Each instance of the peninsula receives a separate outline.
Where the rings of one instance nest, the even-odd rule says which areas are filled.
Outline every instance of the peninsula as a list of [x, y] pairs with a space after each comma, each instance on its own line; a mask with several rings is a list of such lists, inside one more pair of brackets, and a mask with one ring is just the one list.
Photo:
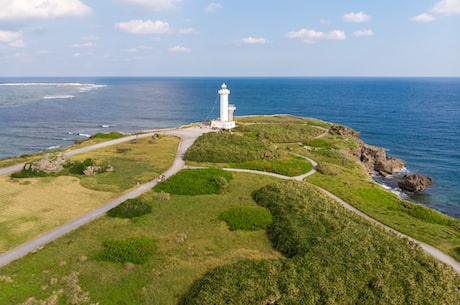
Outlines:
[[[29, 195], [40, 208], [33, 216], [37, 219], [51, 212], [52, 219], [35, 223], [62, 222], [58, 218], [62, 211], [80, 210], [83, 214], [103, 207], [91, 222], [67, 233], [52, 243], [42, 245], [32, 253], [0, 268], [0, 303], [20, 304], [29, 300], [47, 300], [75, 297], [81, 304], [129, 302], [137, 304], [223, 304], [226, 298], [239, 305], [253, 299], [256, 304], [291, 300], [296, 303], [312, 300], [334, 300], [339, 304], [367, 299], [368, 305], [406, 298], [407, 302], [438, 301], [450, 303], [459, 298], [459, 263], [445, 255], [449, 266], [425, 254], [427, 243], [458, 260], [460, 235], [458, 221], [429, 209], [400, 199], [374, 183], [354, 153], [360, 147], [359, 140], [355, 135], [337, 133], [337, 125], [317, 120], [284, 115], [235, 117], [237, 127], [231, 131], [210, 132], [215, 130], [199, 125], [173, 130], [134, 135], [110, 141], [94, 138], [80, 145], [102, 142], [91, 148], [73, 148], [66, 152], [73, 163], [91, 159], [101, 164], [111, 163], [113, 171], [88, 176], [71, 174], [21, 178], [12, 178], [4, 172], [1, 183], [15, 188], [8, 198], [17, 204], [28, 198], [26, 190], [39, 189]], [[111, 241], [119, 241], [146, 238], [154, 241], [155, 249], [152, 256], [140, 264], [101, 261], [98, 253]], [[262, 207], [269, 210], [273, 220], [267, 229], [248, 230], [242, 229], [231, 230], [220, 215], [233, 208], [248, 212], [248, 207]], [[151, 208], [150, 212], [141, 216], [127, 218], [104, 216], [105, 212], [136, 197]], [[25, 231], [39, 233], [38, 225], [31, 230], [26, 224], [35, 222], [24, 214], [20, 219], [10, 219], [17, 229], [5, 227], [2, 231], [19, 236]], [[55, 196], [36, 196], [48, 186], [52, 186]], [[14, 244], [14, 238], [2, 240], [1, 246]], [[400, 239], [394, 230], [411, 237]], [[240, 214], [237, 219], [253, 222]], [[165, 175], [165, 181], [157, 181], [160, 175]], [[61, 208], [60, 213], [48, 211]], [[371, 218], [386, 225], [378, 225]], [[92, 209], [87, 203], [96, 204]]]

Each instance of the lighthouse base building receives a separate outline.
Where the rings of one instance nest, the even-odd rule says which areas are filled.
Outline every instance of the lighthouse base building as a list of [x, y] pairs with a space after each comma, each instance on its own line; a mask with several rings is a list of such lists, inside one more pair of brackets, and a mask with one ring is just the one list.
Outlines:
[[233, 129], [236, 125], [233, 119], [233, 113], [236, 109], [235, 105], [228, 104], [228, 95], [230, 94], [230, 90], [228, 90], [226, 85], [227, 84], [223, 83], [220, 90], [218, 92], [220, 96], [220, 118], [216, 120], [211, 120], [211, 128], [228, 129]]

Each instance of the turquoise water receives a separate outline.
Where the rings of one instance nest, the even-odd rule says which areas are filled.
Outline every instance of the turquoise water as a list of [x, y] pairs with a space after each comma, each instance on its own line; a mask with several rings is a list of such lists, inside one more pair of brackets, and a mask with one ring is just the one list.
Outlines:
[[[218, 90], [222, 82], [226, 82], [231, 92], [229, 100], [238, 107], [234, 115], [267, 114], [284, 113], [321, 119], [347, 125], [361, 132], [361, 138], [368, 143], [386, 148], [388, 154], [405, 160], [408, 171], [434, 177], [434, 185], [422, 193], [409, 198], [455, 217], [460, 217], [460, 178], [458, 174], [460, 163], [460, 78], [66, 78], [10, 79], [2, 78], [0, 84], [0, 159], [57, 147], [65, 147], [94, 133], [114, 130], [129, 132], [158, 128], [173, 127], [218, 117]], [[382, 180], [387, 184], [392, 188], [393, 180]]]

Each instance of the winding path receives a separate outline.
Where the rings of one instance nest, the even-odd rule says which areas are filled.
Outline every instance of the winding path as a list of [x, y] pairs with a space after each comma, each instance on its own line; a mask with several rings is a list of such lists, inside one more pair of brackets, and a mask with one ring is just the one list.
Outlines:
[[[5, 265], [27, 254], [93, 220], [99, 217], [115, 206], [130, 198], [134, 198], [149, 190], [157, 184], [155, 180], [142, 185], [130, 192], [81, 217], [41, 236], [14, 249], [0, 255], [0, 267]], [[439, 250], [429, 245], [419, 241], [383, 224], [360, 211], [338, 197], [326, 190], [316, 186], [315, 187], [319, 190], [331, 198], [338, 202], [347, 209], [399, 236], [407, 239], [419, 245], [428, 254], [452, 267], [460, 275], [460, 264], [450, 256]], [[181, 138], [177, 154], [172, 166], [163, 174], [168, 177], [180, 171], [185, 165], [183, 158], [186, 151], [201, 134], [212, 131], [206, 128], [191, 127], [193, 128], [166, 130], [155, 132], [156, 133], [173, 135]], [[315, 173], [317, 168], [317, 163], [313, 160], [307, 157], [295, 154], [298, 156], [306, 159], [313, 164], [313, 169], [302, 175], [294, 177], [290, 177], [272, 173], [252, 170], [229, 168], [224, 168], [224, 170], [238, 172], [246, 172], [250, 173], [268, 175], [283, 179], [291, 179], [302, 181], [307, 177]], [[144, 135], [126, 137], [67, 152], [67, 156], [71, 156], [77, 154], [94, 150], [99, 148], [116, 144], [134, 139], [137, 137], [145, 137], [153, 135], [154, 133], [142, 134]], [[24, 164], [20, 164], [8, 168], [0, 169], [0, 175], [9, 173], [20, 170]], [[325, 134], [316, 137], [319, 138]]]
[[[135, 189], [80, 217], [68, 223], [38, 237], [18, 247], [4, 253], [0, 254], [0, 267], [6, 265], [15, 260], [70, 232], [87, 223], [99, 217], [104, 214], [109, 210], [126, 200], [131, 198], [135, 198], [148, 191], [157, 184], [157, 180], [153, 180], [140, 186]], [[186, 151], [200, 135], [211, 130], [206, 128], [201, 129], [192, 127], [192, 128], [159, 131], [155, 133], [173, 135], [180, 137], [181, 139], [176, 156], [172, 166], [163, 174], [168, 177], [180, 171], [184, 165], [183, 157]], [[67, 152], [66, 155], [69, 156], [124, 142], [140, 137], [152, 136], [154, 133], [142, 134], [144, 135], [126, 137]], [[6, 168], [0, 170], [0, 174], [6, 174], [21, 170], [24, 164], [20, 164]]]

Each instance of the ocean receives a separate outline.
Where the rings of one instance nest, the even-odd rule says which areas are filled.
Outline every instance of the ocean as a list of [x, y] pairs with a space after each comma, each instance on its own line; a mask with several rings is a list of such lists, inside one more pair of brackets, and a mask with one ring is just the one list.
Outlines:
[[[231, 77], [185, 78], [123, 77], [70, 78], [0, 78], [0, 159], [71, 145], [76, 140], [84, 139], [93, 133], [113, 131], [132, 132], [162, 128], [176, 127], [193, 122], [205, 121], [219, 116], [218, 90], [224, 81], [230, 90], [229, 101], [237, 107], [234, 115], [275, 114], [287, 114], [316, 118], [349, 126], [361, 132], [360, 138], [367, 143], [385, 148], [388, 154], [406, 161], [407, 171], [433, 177], [434, 185], [417, 195], [401, 194], [407, 199], [412, 200], [457, 218], [460, 216], [460, 78], [243, 78]], [[380, 179], [379, 182], [396, 191], [393, 179]]]

